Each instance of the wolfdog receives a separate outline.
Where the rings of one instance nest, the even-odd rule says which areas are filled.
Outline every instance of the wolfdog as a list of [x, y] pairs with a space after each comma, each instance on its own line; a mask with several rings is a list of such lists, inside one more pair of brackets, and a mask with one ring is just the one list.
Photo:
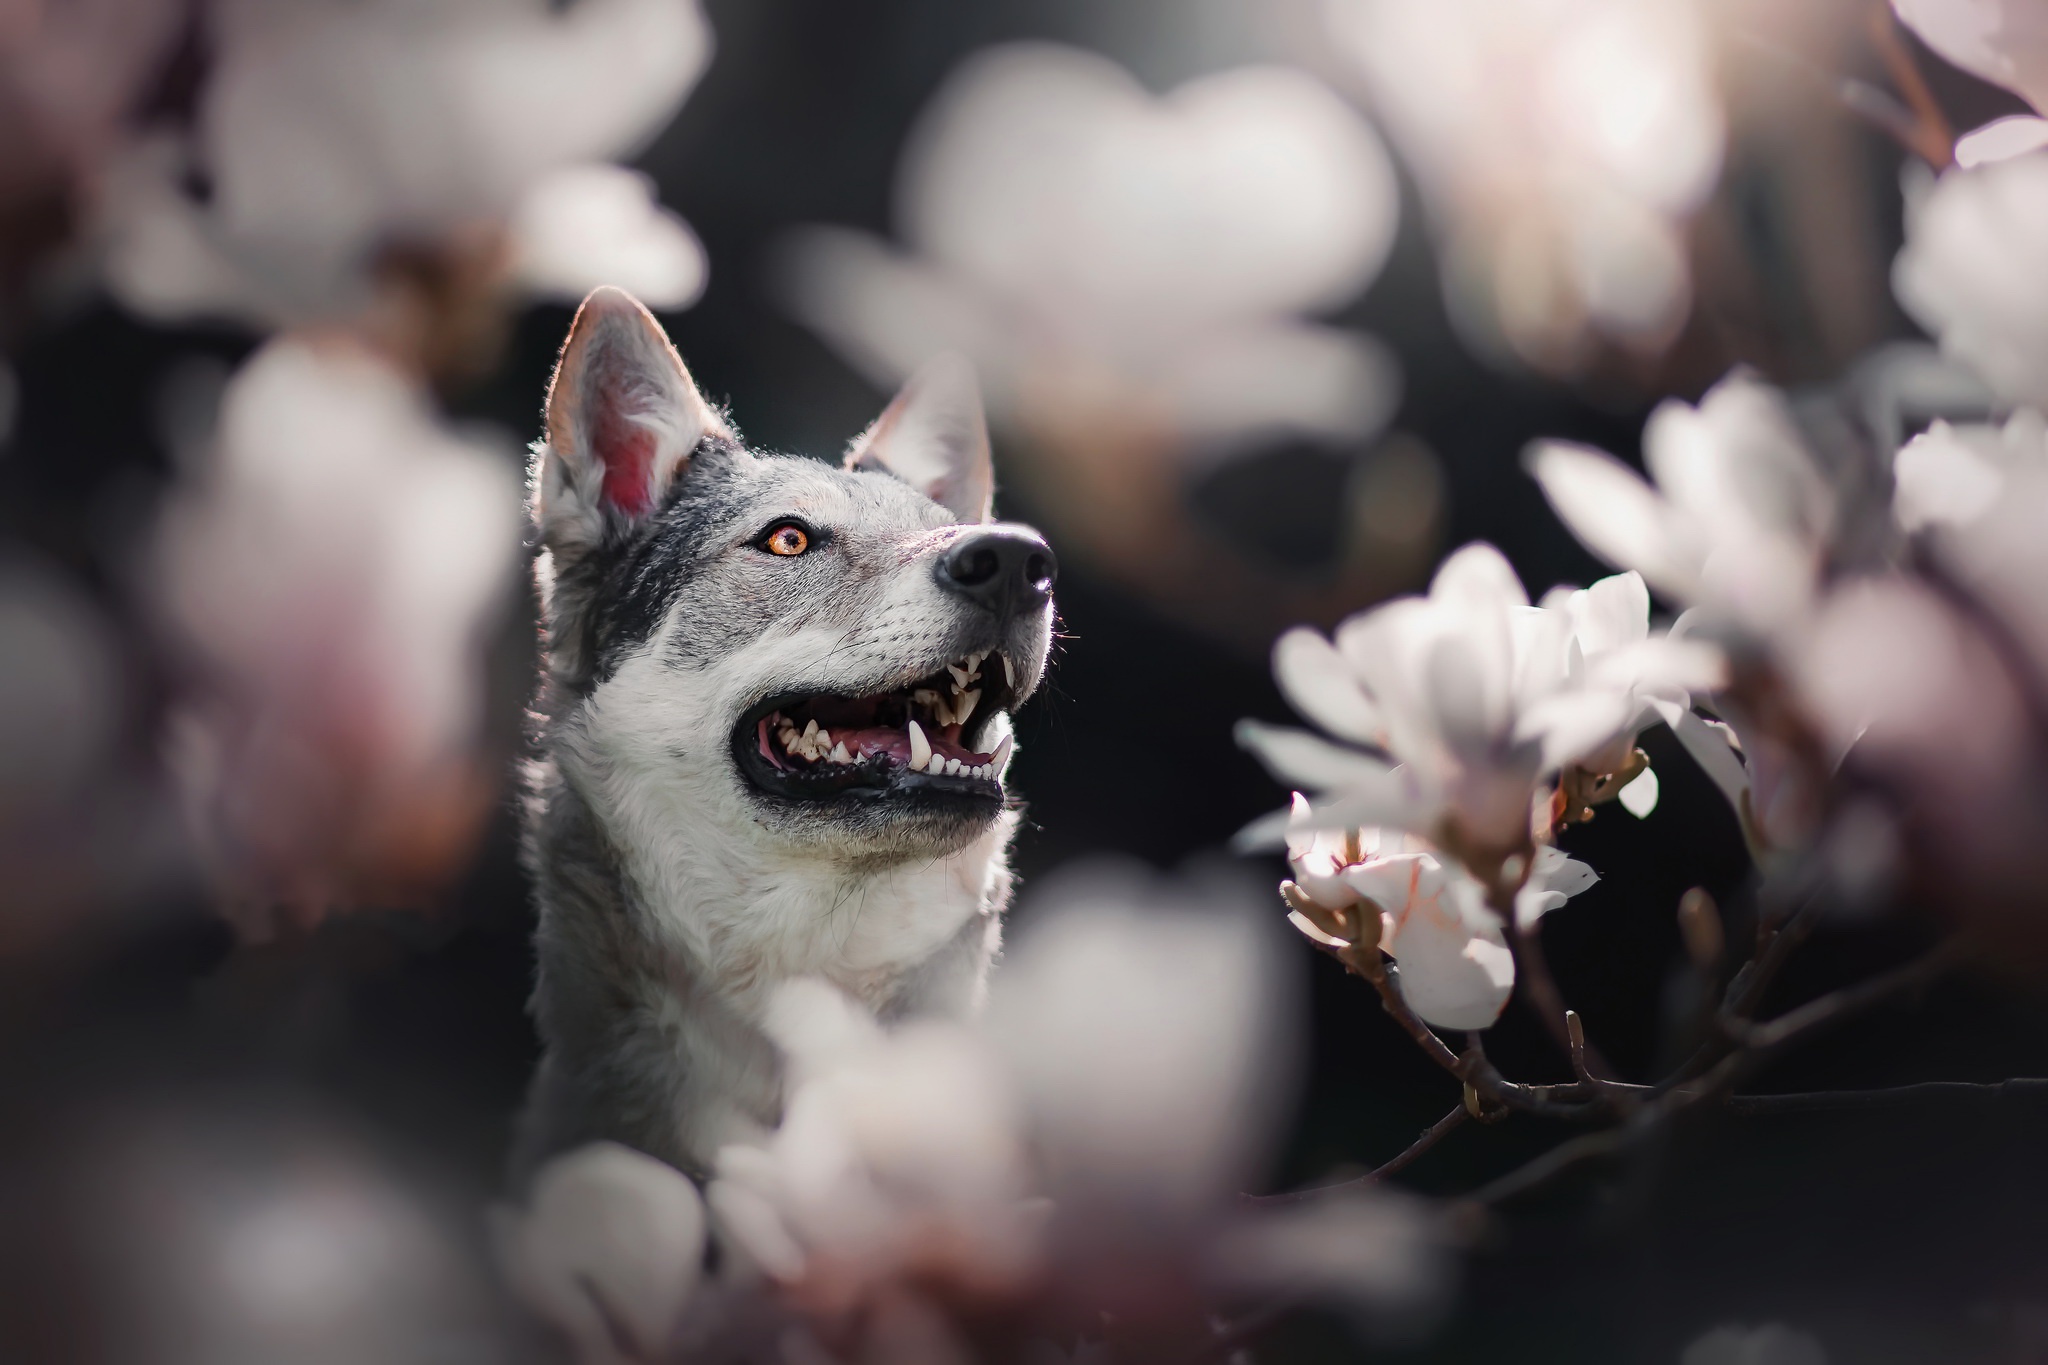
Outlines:
[[1017, 814], [1005, 790], [1014, 711], [1041, 683], [1049, 650], [1055, 556], [1032, 529], [992, 522], [989, 442], [977, 385], [965, 362], [943, 358], [917, 373], [837, 465], [751, 449], [698, 390], [657, 321], [627, 293], [600, 288], [581, 304], [555, 370], [530, 476], [543, 649], [524, 847], [539, 906], [533, 1011], [544, 1050], [521, 1123], [514, 1172], [581, 1142], [612, 1138], [701, 1177], [722, 1143], [778, 1121], [780, 1061], [762, 1026], [773, 987], [794, 976], [822, 976], [884, 1019], [973, 1011], [984, 990], [1011, 884], [1006, 858]]

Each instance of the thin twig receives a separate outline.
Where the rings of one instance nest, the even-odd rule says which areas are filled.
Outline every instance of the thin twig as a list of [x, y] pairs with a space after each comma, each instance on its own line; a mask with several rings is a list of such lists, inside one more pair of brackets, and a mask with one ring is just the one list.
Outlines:
[[1281, 1205], [1299, 1203], [1350, 1190], [1362, 1189], [1401, 1171], [1435, 1146], [1447, 1135], [1463, 1125], [1471, 1116], [1461, 1104], [1428, 1128], [1410, 1145], [1390, 1160], [1360, 1176], [1330, 1184], [1264, 1196], [1244, 1195], [1240, 1197], [1246, 1202], [1265, 1205]]
[[1955, 134], [1900, 33], [1889, 4], [1874, 4], [1869, 11], [1869, 23], [1872, 40], [1913, 117], [1912, 131], [1908, 146], [1940, 173], [1954, 164]]
[[1638, 1125], [1623, 1125], [1580, 1136], [1558, 1145], [1525, 1165], [1487, 1184], [1467, 1197], [1472, 1203], [1495, 1204], [1533, 1189], [1580, 1162], [1616, 1152], [1634, 1138]]
[[1750, 1116], [1827, 1112], [1846, 1112], [1907, 1107], [1933, 1103], [1971, 1103], [1997, 1105], [2013, 1099], [2039, 1100], [2048, 1097], [2048, 1078], [2013, 1078], [1998, 1082], [1982, 1083], [1939, 1081], [1868, 1090], [1723, 1096], [1721, 1106], [1732, 1114]]

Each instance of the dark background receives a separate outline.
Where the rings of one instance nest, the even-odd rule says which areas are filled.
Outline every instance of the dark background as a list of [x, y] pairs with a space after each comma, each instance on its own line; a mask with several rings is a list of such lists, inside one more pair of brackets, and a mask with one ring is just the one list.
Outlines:
[[[1281, 1326], [1260, 1358], [1665, 1362], [1708, 1326], [1777, 1319], [1817, 1334], [1839, 1362], [2048, 1360], [2046, 1113], [2011, 1101], [1807, 1116], [1698, 1118], [1626, 1165], [1595, 1168], [1486, 1222], [1449, 1321], [1421, 1344], [1368, 1343], [1336, 1321], [1307, 1316]], [[463, 1202], [491, 1195], [535, 1045], [524, 1011], [530, 918], [508, 797], [460, 891], [436, 914], [366, 911], [269, 945], [236, 949], [194, 886], [168, 888], [112, 942], [4, 967], [0, 1142], [18, 1153], [52, 1140], [56, 1116], [139, 1090], [269, 1094], [340, 1116]], [[767, 269], [779, 233], [800, 223], [840, 223], [886, 233], [894, 156], [913, 117], [959, 56], [994, 40], [1047, 36], [1104, 46], [1157, 83], [1186, 74], [1161, 44], [1170, 5], [727, 0], [709, 5], [720, 52], [676, 124], [640, 161], [707, 243], [714, 273], [702, 303], [665, 320], [697, 378], [758, 445], [830, 455], [886, 401], [776, 309]], [[1030, 804], [1017, 855], [1026, 884], [1071, 858], [1115, 852], [1167, 869], [1223, 845], [1234, 830], [1285, 797], [1229, 740], [1237, 717], [1286, 718], [1263, 660], [1171, 624], [1144, 602], [1070, 564], [1058, 590], [1062, 636], [1050, 686], [1021, 718], [1016, 783]], [[162, 381], [198, 354], [233, 362], [254, 340], [231, 332], [156, 331], [84, 297], [19, 339], [20, 419], [0, 455], [7, 537], [87, 584], [118, 615], [134, 549], [171, 470], [154, 418]], [[1444, 318], [1424, 225], [1410, 192], [1394, 261], [1346, 316], [1394, 345], [1409, 377], [1398, 429], [1419, 436], [1443, 463], [1448, 547], [1480, 537], [1501, 545], [1533, 590], [1601, 573], [1550, 517], [1516, 457], [1534, 435], [1573, 436], [1632, 456], [1651, 387], [1562, 386], [1487, 370], [1462, 350]], [[1672, 912], [1687, 887], [1705, 885], [1744, 932], [1746, 862], [1726, 806], [1671, 744], [1652, 734], [1664, 803], [1642, 823], [1612, 806], [1566, 841], [1604, 880], [1545, 923], [1551, 960], [1597, 1043], [1632, 1078], [1664, 1061], [1688, 990]], [[1459, 1100], [1456, 1089], [1381, 1016], [1369, 989], [1305, 947], [1313, 1066], [1270, 1182], [1275, 1189], [1386, 1160]], [[2048, 1073], [2048, 1012], [2032, 983], [1971, 978], [1859, 1023], [1772, 1068], [1755, 1089], [1834, 1088]], [[1190, 482], [1189, 507], [1251, 554], [1312, 576], [1334, 551], [1338, 495], [1363, 452], [1282, 448]], [[450, 398], [457, 412], [535, 438], [544, 382], [569, 312], [545, 307], [524, 315], [495, 374]], [[1795, 963], [1774, 997], [1780, 1007], [1905, 957], [1930, 931], [1907, 915], [1827, 927]], [[1467, 1191], [1566, 1135], [1521, 1116], [1498, 1128], [1467, 1127], [1401, 1179], [1430, 1194]], [[1568, 1068], [1517, 1005], [1493, 1035], [1493, 1056], [1515, 1078], [1565, 1079]], [[1725, 196], [1755, 253], [1776, 253], [1769, 175], [1735, 152]], [[1896, 238], [1896, 152], [1874, 137], [1858, 141], [1879, 239]], [[1825, 348], [1800, 339], [1797, 299], [1773, 296], [1787, 321], [1772, 377], [1805, 382], [1827, 372]], [[508, 630], [498, 667], [499, 712], [509, 744], [529, 649], [524, 624]], [[137, 744], [150, 733], [151, 663], [136, 649]], [[1959, 107], [1997, 108], [1982, 89], [1944, 75], [1941, 92]], [[1673, 371], [1690, 397], [1719, 363]], [[1031, 521], [1034, 508], [1003, 499], [1002, 515]], [[1139, 767], [1100, 761], [1138, 750]]]

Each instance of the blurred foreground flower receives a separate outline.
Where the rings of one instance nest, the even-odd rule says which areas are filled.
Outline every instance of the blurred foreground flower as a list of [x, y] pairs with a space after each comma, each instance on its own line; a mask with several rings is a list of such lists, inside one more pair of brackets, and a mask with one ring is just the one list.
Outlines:
[[684, 307], [702, 290], [703, 251], [681, 220], [652, 203], [650, 182], [594, 163], [637, 150], [668, 121], [708, 60], [711, 37], [694, 0], [585, 0], [563, 7], [532, 0], [367, 0], [220, 0], [209, 8], [213, 57], [190, 136], [158, 134], [134, 144], [111, 178], [103, 225], [109, 281], [124, 303], [153, 318], [225, 316], [270, 326], [346, 318], [391, 332], [410, 350], [432, 351], [440, 338], [414, 336], [421, 328], [462, 331], [484, 325], [465, 315], [490, 308], [509, 276], [546, 295], [574, 300], [599, 282], [626, 286], [657, 306]]
[[1376, 137], [1339, 99], [1301, 71], [1247, 67], [1199, 78], [1159, 100], [1106, 58], [1043, 44], [997, 48], [965, 63], [922, 117], [902, 164], [897, 215], [913, 256], [849, 231], [817, 229], [792, 244], [790, 288], [796, 311], [877, 384], [893, 387], [935, 350], [960, 349], [977, 362], [998, 419], [1028, 427], [1117, 423], [1155, 426], [1161, 438], [1197, 452], [1275, 429], [1344, 436], [1371, 433], [1392, 413], [1398, 383], [1391, 355], [1360, 337], [1299, 320], [1297, 314], [1344, 304], [1378, 273], [1393, 239], [1398, 203], [1392, 169]]
[[202, 846], [245, 913], [281, 903], [312, 916], [343, 897], [409, 896], [434, 887], [463, 855], [495, 788], [494, 761], [477, 753], [483, 637], [505, 607], [519, 534], [519, 479], [510, 453], [442, 426], [421, 390], [378, 358], [344, 341], [279, 340], [258, 353], [227, 386], [210, 465], [166, 508], [151, 583], [162, 621], [185, 665], [190, 693], [173, 731], [171, 758]]
[[[1279, 955], [1240, 903], [1189, 903], [1193, 888], [1150, 888], [1128, 875], [1070, 876], [1065, 890], [1047, 891], [998, 979], [985, 1026], [924, 1022], [886, 1031], [821, 982], [796, 982], [776, 996], [770, 1020], [790, 1062], [790, 1091], [779, 1130], [722, 1152], [708, 1195], [722, 1268], [669, 1336], [669, 1359], [707, 1345], [717, 1325], [770, 1342], [767, 1359], [919, 1362], [1034, 1359], [1028, 1341], [1083, 1336], [1105, 1360], [1171, 1358], [1213, 1347], [1206, 1309], [1220, 1300], [1333, 1300], [1379, 1319], [1430, 1311], [1444, 1288], [1437, 1233], [1403, 1201], [1365, 1192], [1308, 1209], [1252, 1209], [1235, 1195], [1265, 1156], [1282, 1113], [1289, 1042]], [[615, 1247], [646, 1243], [622, 1202]], [[569, 1225], [538, 1196], [524, 1226]], [[664, 1169], [640, 1177], [648, 1193], [682, 1178]], [[599, 1296], [608, 1294], [597, 1258], [583, 1257]], [[534, 1306], [567, 1327], [571, 1321], [543, 1297]], [[556, 1164], [565, 1169], [595, 1159], [574, 1153]]]
[[1719, 171], [1724, 132], [1707, 33], [1691, 0], [1436, 0], [1326, 0], [1325, 15], [1340, 52], [1362, 75], [1374, 106], [1417, 176], [1443, 243], [1444, 286], [1454, 319], [1482, 352], [1506, 353], [1547, 372], [1573, 374], [1586, 368], [1603, 342], [1654, 355], [1676, 339], [1692, 300], [1684, 225], [1712, 189]]

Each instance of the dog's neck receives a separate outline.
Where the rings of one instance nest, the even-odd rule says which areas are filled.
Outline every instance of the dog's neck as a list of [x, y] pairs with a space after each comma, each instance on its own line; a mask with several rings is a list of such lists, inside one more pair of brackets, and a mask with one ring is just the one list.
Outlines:
[[587, 806], [615, 851], [625, 902], [645, 917], [646, 931], [690, 964], [694, 978], [756, 1021], [776, 983], [798, 976], [821, 976], [883, 1014], [906, 1008], [970, 1009], [975, 1001], [905, 1000], [904, 991], [914, 973], [974, 921], [1000, 911], [1010, 889], [1005, 854], [1015, 821], [1008, 812], [965, 848], [944, 857], [885, 860], [847, 857], [780, 844], [735, 808], [707, 809], [704, 782], [669, 755], [607, 752], [604, 746], [560, 745], [556, 756], [563, 780]]

